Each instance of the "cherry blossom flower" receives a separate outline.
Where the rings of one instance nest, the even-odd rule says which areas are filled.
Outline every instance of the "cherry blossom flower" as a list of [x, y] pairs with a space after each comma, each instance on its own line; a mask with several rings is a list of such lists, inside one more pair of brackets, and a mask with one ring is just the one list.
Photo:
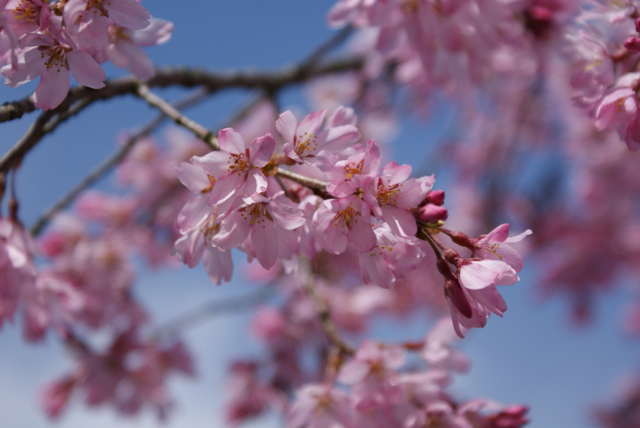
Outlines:
[[332, 127], [319, 131], [327, 110], [322, 110], [308, 115], [300, 123], [290, 110], [282, 113], [276, 123], [276, 128], [286, 141], [283, 147], [284, 154], [289, 158], [298, 163], [314, 163], [316, 157], [323, 151], [335, 154], [340, 153], [360, 139], [360, 133], [356, 127], [350, 124]]
[[19, 86], [40, 76], [40, 81], [33, 95], [35, 107], [47, 110], [57, 107], [65, 99], [70, 87], [69, 71], [81, 85], [96, 89], [104, 87], [105, 73], [96, 61], [87, 53], [77, 49], [74, 43], [68, 38], [63, 42], [46, 34], [36, 34], [30, 33], [21, 40], [20, 45], [27, 48], [18, 55], [17, 71], [12, 71], [8, 65], [1, 70], [6, 84], [12, 87]]
[[349, 417], [348, 397], [345, 393], [327, 385], [310, 384], [306, 384], [296, 392], [296, 399], [291, 406], [288, 412], [287, 419], [287, 428], [347, 428], [352, 426]]
[[275, 148], [275, 141], [270, 134], [254, 139], [247, 148], [241, 135], [230, 128], [225, 128], [218, 133], [218, 140], [221, 150], [212, 152], [202, 157], [191, 158], [193, 163], [203, 168], [208, 174], [217, 179], [216, 184], [209, 197], [209, 204], [214, 205], [224, 202], [240, 191], [249, 196], [266, 191], [268, 183], [260, 168], [267, 165]]
[[371, 217], [369, 206], [357, 196], [353, 195], [345, 198], [326, 200], [314, 214], [313, 223], [317, 234], [322, 241], [323, 245], [330, 253], [337, 254], [343, 253], [349, 245], [361, 252], [370, 251], [376, 244], [376, 236], [371, 227], [370, 222]]

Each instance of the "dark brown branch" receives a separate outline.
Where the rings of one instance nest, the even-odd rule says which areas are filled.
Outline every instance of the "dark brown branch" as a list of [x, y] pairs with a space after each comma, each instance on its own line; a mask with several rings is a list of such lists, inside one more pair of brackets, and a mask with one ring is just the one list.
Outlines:
[[[305, 65], [289, 67], [279, 71], [265, 72], [252, 71], [221, 73], [212, 72], [203, 69], [181, 68], [165, 68], [157, 70], [155, 76], [145, 83], [150, 87], [160, 87], [177, 86], [190, 87], [203, 86], [212, 92], [227, 88], [237, 87], [250, 89], [259, 88], [271, 93], [284, 86], [299, 83], [316, 76], [357, 69], [361, 67], [362, 63], [361, 59], [342, 59], [333, 61], [319, 67], [309, 67]], [[125, 77], [105, 81], [105, 87], [97, 90], [80, 86], [75, 87], [70, 90], [64, 103], [70, 105], [78, 100], [87, 98], [92, 101], [108, 99], [122, 95], [135, 94], [140, 83], [135, 77]], [[17, 119], [30, 112], [35, 110], [31, 96], [20, 100], [6, 103], [0, 106], [0, 122]]]
[[[81, 192], [95, 183], [122, 161], [140, 139], [151, 134], [156, 129], [168, 118], [165, 114], [160, 114], [138, 131], [129, 137], [124, 145], [115, 153], [104, 161], [90, 172], [88, 176], [79, 183], [57, 202], [47, 209], [32, 228], [31, 232], [34, 236], [38, 235], [57, 213], [71, 204]], [[180, 109], [186, 108], [206, 98], [210, 93], [206, 90], [200, 90], [173, 104], [175, 108]]]

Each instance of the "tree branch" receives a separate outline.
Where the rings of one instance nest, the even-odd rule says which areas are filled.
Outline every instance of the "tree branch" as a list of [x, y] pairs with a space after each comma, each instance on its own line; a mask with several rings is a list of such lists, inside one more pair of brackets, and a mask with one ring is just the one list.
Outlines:
[[[79, 183], [57, 202], [48, 208], [31, 229], [31, 234], [37, 236], [58, 212], [65, 208], [75, 200], [80, 193], [103, 177], [108, 172], [122, 161], [140, 139], [151, 134], [156, 129], [168, 118], [165, 114], [160, 114], [138, 131], [129, 137], [124, 145], [115, 153], [104, 161], [90, 172], [88, 176]], [[200, 90], [173, 104], [176, 109], [180, 109], [188, 107], [204, 99], [209, 95], [209, 91], [205, 90]]]
[[[216, 134], [194, 121], [184, 115], [171, 106], [168, 102], [151, 92], [148, 86], [140, 83], [137, 94], [151, 105], [157, 108], [177, 123], [189, 130], [197, 137], [206, 143], [211, 149], [216, 151], [220, 150], [218, 143]], [[323, 191], [327, 188], [328, 183], [292, 172], [279, 167], [276, 174], [309, 188]]]
[[[144, 83], [150, 87], [167, 87], [176, 85], [186, 87], [204, 86], [212, 92], [227, 88], [237, 87], [250, 89], [255, 88], [261, 88], [268, 92], [276, 90], [284, 86], [302, 82], [316, 76], [352, 70], [362, 68], [362, 59], [338, 59], [319, 67], [311, 67], [304, 65], [290, 67], [277, 71], [265, 72], [247, 71], [224, 73], [214, 72], [193, 68], [164, 68], [156, 70], [155, 76]], [[104, 100], [123, 95], [136, 93], [140, 81], [132, 77], [105, 80], [105, 87], [97, 90], [81, 86], [71, 88], [65, 100], [66, 105], [85, 98], [91, 101]], [[4, 103], [0, 108], [0, 123], [20, 118], [25, 114], [36, 110], [30, 95], [20, 100]]]

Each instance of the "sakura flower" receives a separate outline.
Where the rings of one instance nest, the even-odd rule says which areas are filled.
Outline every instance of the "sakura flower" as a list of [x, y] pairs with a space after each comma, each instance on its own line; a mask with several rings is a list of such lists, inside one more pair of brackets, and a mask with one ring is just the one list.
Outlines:
[[326, 200], [314, 214], [313, 223], [317, 233], [326, 249], [333, 254], [339, 254], [344, 252], [348, 245], [361, 252], [370, 251], [376, 244], [376, 237], [370, 225], [371, 214], [369, 206], [357, 196], [353, 195], [345, 198]]
[[474, 249], [476, 256], [484, 259], [498, 259], [508, 264], [518, 273], [522, 270], [524, 263], [521, 255], [508, 244], [519, 242], [529, 235], [533, 233], [530, 229], [518, 235], [511, 237], [508, 236], [510, 224], [502, 224], [485, 236], [482, 236], [475, 242]]
[[271, 268], [277, 260], [279, 243], [276, 228], [281, 228], [287, 230], [293, 230], [305, 224], [304, 213], [300, 210], [257, 194], [251, 196], [238, 198], [220, 223], [220, 230], [211, 240], [212, 244], [226, 251], [238, 246], [250, 235], [254, 253], [260, 264], [266, 269]]
[[151, 15], [146, 8], [134, 0], [110, 0], [106, 2], [99, 0], [69, 0], [64, 8], [63, 15], [71, 35], [77, 35], [80, 45], [89, 49], [99, 50], [108, 42], [108, 18], [119, 26], [134, 30], [140, 30], [145, 28], [150, 24]]
[[459, 351], [453, 349], [451, 345], [456, 341], [456, 335], [450, 318], [442, 318], [425, 339], [425, 343], [421, 353], [422, 358], [433, 368], [440, 368], [453, 371], [462, 372], [468, 371], [470, 363], [468, 358]]
[[362, 152], [349, 156], [347, 159], [336, 162], [332, 169], [326, 173], [330, 183], [327, 187], [327, 192], [336, 197], [344, 197], [353, 194], [356, 190], [364, 185], [366, 179], [372, 179], [377, 176], [380, 164], [380, 155], [379, 148], [373, 139], [367, 142], [366, 149]]
[[[28, 33], [40, 30], [46, 30], [49, 24], [50, 17], [49, 15], [50, 11], [47, 3], [40, 0], [9, 0], [6, 4], [5, 14], [9, 17], [8, 22], [17, 37], [21, 36]], [[0, 8], [5, 8], [0, 4]]]
[[360, 134], [356, 127], [350, 124], [332, 127], [319, 132], [327, 110], [322, 110], [308, 115], [300, 123], [290, 110], [282, 113], [276, 123], [276, 128], [285, 140], [283, 151], [287, 157], [298, 163], [313, 163], [316, 157], [323, 151], [336, 154], [341, 152], [360, 139]]
[[607, 129], [615, 129], [620, 126], [625, 127], [627, 124], [638, 120], [638, 101], [636, 92], [631, 88], [625, 87], [616, 90], [604, 98], [599, 105], [596, 111], [595, 122], [596, 127], [600, 130]]
[[417, 226], [415, 218], [408, 210], [418, 206], [430, 190], [435, 180], [433, 176], [416, 179], [408, 179], [413, 169], [408, 165], [400, 165], [395, 162], [389, 162], [383, 167], [381, 175], [377, 179], [371, 180], [365, 188], [364, 198], [371, 208], [376, 217], [385, 221], [394, 233], [400, 236], [414, 236], [417, 232]]
[[349, 403], [347, 395], [343, 392], [327, 385], [307, 384], [296, 391], [296, 399], [291, 406], [288, 412], [287, 419], [287, 428], [346, 428], [351, 426], [349, 419]]
[[472, 290], [479, 290], [494, 285], [511, 285], [519, 280], [515, 270], [508, 264], [504, 262], [495, 260], [465, 260], [459, 270], [459, 276], [461, 285], [466, 288]]
[[201, 166], [208, 174], [217, 179], [216, 184], [209, 197], [209, 204], [214, 205], [226, 201], [238, 192], [243, 192], [249, 196], [266, 191], [268, 183], [260, 168], [267, 165], [275, 148], [275, 141], [270, 134], [254, 139], [247, 148], [242, 136], [231, 128], [225, 128], [218, 133], [218, 141], [222, 151], [215, 151], [201, 157], [192, 157], [192, 163]]
[[372, 282], [383, 288], [392, 288], [396, 281], [396, 278], [402, 275], [404, 271], [412, 270], [419, 261], [422, 253], [415, 237], [408, 238], [395, 236], [387, 224], [383, 224], [376, 226], [373, 230], [376, 235], [377, 243], [371, 251], [360, 253], [359, 258], [360, 269], [366, 284]]
[[13, 87], [19, 86], [41, 76], [40, 82], [35, 90], [33, 97], [36, 108], [47, 110], [57, 107], [65, 98], [70, 88], [70, 71], [79, 84], [96, 89], [104, 87], [105, 73], [96, 61], [87, 53], [77, 49], [73, 41], [67, 37], [64, 43], [46, 34], [28, 34], [21, 40], [20, 45], [27, 48], [18, 55], [18, 68], [14, 71], [7, 65], [1, 70], [7, 85]]
[[153, 64], [149, 58], [140, 47], [149, 46], [165, 43], [169, 40], [174, 29], [174, 25], [170, 22], [161, 19], [153, 18], [149, 26], [140, 30], [133, 30], [111, 23], [108, 29], [108, 40], [97, 56], [101, 60], [109, 59], [112, 63], [118, 67], [127, 69], [137, 77], [143, 80], [147, 80], [154, 75], [154, 68]]
[[224, 251], [216, 247], [211, 244], [213, 238], [220, 228], [220, 225], [216, 221], [215, 214], [204, 219], [193, 228], [182, 232], [182, 237], [178, 239], [175, 243], [171, 254], [177, 256], [178, 260], [186, 264], [191, 268], [195, 267], [202, 257], [204, 266], [210, 278], [216, 285], [220, 285], [222, 280], [229, 282], [232, 276], [233, 270], [233, 264], [230, 251]]

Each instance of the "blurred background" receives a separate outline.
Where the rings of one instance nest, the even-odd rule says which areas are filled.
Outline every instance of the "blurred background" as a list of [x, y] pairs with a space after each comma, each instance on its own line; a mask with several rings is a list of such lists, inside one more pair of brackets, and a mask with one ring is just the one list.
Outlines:
[[[453, 388], [459, 398], [487, 397], [502, 403], [522, 403], [531, 406], [531, 428], [595, 426], [591, 419], [592, 404], [610, 402], [617, 388], [623, 386], [628, 373], [638, 368], [640, 347], [621, 332], [621, 309], [631, 296], [623, 277], [618, 291], [598, 297], [592, 322], [579, 326], [571, 321], [569, 305], [560, 298], [543, 300], [535, 283], [543, 266], [525, 262], [521, 283], [501, 290], [509, 308], [503, 319], [493, 316], [485, 329], [471, 332], [460, 348], [473, 360], [470, 373], [457, 376]], [[156, 66], [187, 65], [217, 70], [276, 69], [302, 60], [313, 48], [333, 34], [324, 21], [333, 0], [305, 1], [219, 0], [215, 2], [184, 0], [180, 2], [144, 2], [153, 15], [174, 22], [176, 29], [169, 43], [147, 50]], [[96, 103], [60, 127], [26, 157], [18, 174], [17, 191], [20, 202], [20, 217], [25, 225], [32, 225], [40, 214], [114, 150], [122, 129], [133, 129], [153, 117], [156, 113], [139, 99], [127, 97]], [[0, 332], [0, 427], [23, 428], [54, 426], [62, 428], [153, 427], [161, 425], [151, 412], [127, 419], [106, 408], [89, 409], [77, 401], [56, 423], [48, 420], [37, 404], [37, 393], [44, 382], [66, 371], [70, 367], [63, 348], [51, 334], [42, 344], [23, 343], [19, 325], [6, 325]], [[197, 379], [173, 379], [169, 388], [177, 404], [164, 427], [225, 427], [222, 408], [225, 397], [225, 375], [230, 358], [261, 353], [259, 343], [247, 332], [251, 314], [242, 311], [209, 319], [185, 331], [183, 336], [196, 361]], [[135, 293], [151, 312], [159, 325], [205, 302], [248, 293], [256, 287], [242, 275], [242, 256], [235, 254], [236, 270], [232, 282], [218, 287], [212, 284], [201, 265], [195, 269], [175, 268], [153, 271], [140, 264]], [[422, 173], [425, 165], [437, 165], [433, 148], [450, 136], [455, 114], [454, 107], [443, 101], [438, 107], [397, 118], [396, 134], [386, 147], [387, 159], [409, 164]], [[227, 89], [187, 113], [191, 118], [216, 130], [252, 97], [251, 92]], [[406, 319], [378, 318], [371, 333], [372, 337], [397, 340], [421, 338], [434, 322], [424, 315]], [[1, 126], [0, 145], [4, 151], [22, 136], [34, 118], [34, 113]], [[281, 108], [306, 113], [311, 109], [305, 89], [293, 86], [281, 94]], [[0, 86], [0, 102], [27, 96], [35, 87], [35, 81], [16, 89]], [[445, 169], [438, 168], [435, 187], [453, 194]], [[276, 427], [282, 424], [274, 415], [245, 425], [251, 427]], [[185, 92], [175, 88], [157, 92], [171, 100]], [[114, 77], [127, 73], [106, 64], [107, 76]], [[112, 189], [112, 175], [99, 182], [98, 189]], [[159, 134], [171, 127], [165, 124]]]

